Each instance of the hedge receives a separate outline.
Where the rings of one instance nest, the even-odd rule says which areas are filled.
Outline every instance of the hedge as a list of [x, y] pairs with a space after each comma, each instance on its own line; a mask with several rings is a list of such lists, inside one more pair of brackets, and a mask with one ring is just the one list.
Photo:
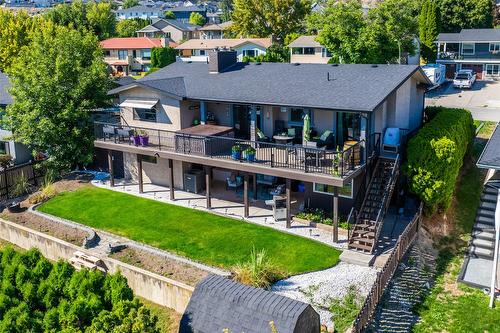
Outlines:
[[453, 109], [441, 107], [427, 107], [426, 114], [431, 115], [430, 119], [409, 142], [407, 148], [407, 159], [404, 170], [408, 178], [410, 191], [418, 195], [425, 205], [426, 212], [432, 214], [438, 209], [447, 209], [450, 204], [455, 186], [464, 158], [468, 152], [474, 136], [474, 126], [472, 117], [469, 111], [462, 109]]

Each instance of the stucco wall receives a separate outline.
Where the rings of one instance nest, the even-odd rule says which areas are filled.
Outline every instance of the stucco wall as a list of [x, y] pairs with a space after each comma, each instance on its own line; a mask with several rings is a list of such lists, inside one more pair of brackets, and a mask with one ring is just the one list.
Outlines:
[[[193, 292], [194, 288], [183, 283], [175, 281], [107, 257], [101, 258], [110, 273], [120, 272], [127, 279], [128, 283], [135, 295], [140, 296], [157, 304], [171, 308], [180, 313], [183, 313]], [[51, 260], [69, 260], [77, 250], [85, 252], [84, 248], [71, 244], [50, 236], [11, 222], [0, 219], [0, 238], [1, 238], [24, 249], [38, 248], [43, 256]]]
[[[157, 163], [155, 164], [143, 161], [142, 165], [143, 169], [143, 183], [151, 183], [163, 186], [170, 186], [168, 179], [168, 174], [169, 170], [168, 165], [168, 159], [157, 158]], [[137, 154], [129, 153], [124, 153], [124, 165], [125, 179], [135, 181], [133, 182], [138, 182]], [[183, 189], [183, 162], [173, 160], [174, 174], [174, 188]]]
[[231, 106], [230, 104], [222, 103], [206, 102], [206, 111], [214, 114], [218, 125], [227, 126], [232, 126], [233, 121], [232, 116]]
[[290, 63], [310, 63], [327, 64], [330, 59], [330, 57], [323, 57], [322, 54], [322, 49], [320, 48], [315, 48], [315, 54], [311, 55], [291, 54], [290, 61]]

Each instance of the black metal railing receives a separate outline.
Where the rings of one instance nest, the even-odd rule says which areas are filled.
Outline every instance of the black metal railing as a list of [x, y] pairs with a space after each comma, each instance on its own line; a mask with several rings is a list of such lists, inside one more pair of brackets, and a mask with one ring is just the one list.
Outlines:
[[492, 60], [496, 60], [500, 59], [500, 53], [485, 52], [477, 53], [473, 54], [475, 55], [467, 55], [461, 54], [458, 52], [442, 52], [438, 54], [438, 59], [441, 60], [458, 60], [479, 59]]
[[[120, 125], [98, 122], [94, 122], [95, 140], [104, 141], [111, 141], [119, 144], [143, 146], [159, 150], [217, 159], [235, 160], [263, 165], [273, 168], [280, 168], [312, 173], [324, 174], [342, 178], [347, 177], [360, 168], [365, 166], [367, 159], [374, 154], [378, 154], [379, 146], [379, 140], [369, 145], [363, 140], [342, 150], [330, 150], [299, 145], [283, 144], [272, 143], [238, 139], [226, 136], [211, 136], [193, 135], [172, 131], [151, 129], [139, 127], [124, 127]], [[246, 157], [245, 150], [250, 147], [255, 150], [254, 158]], [[234, 146], [239, 146], [241, 154], [233, 154]]]

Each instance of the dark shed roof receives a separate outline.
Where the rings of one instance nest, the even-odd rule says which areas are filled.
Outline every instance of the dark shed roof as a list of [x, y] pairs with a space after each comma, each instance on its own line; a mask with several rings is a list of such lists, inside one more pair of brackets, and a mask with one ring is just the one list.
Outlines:
[[491, 137], [487, 143], [477, 163], [477, 167], [485, 169], [493, 169], [500, 170], [500, 127], [498, 123]]
[[179, 331], [181, 333], [206, 333], [221, 332], [227, 328], [230, 332], [263, 333], [271, 332], [270, 321], [274, 322], [278, 332], [303, 333], [320, 333], [320, 318], [311, 305], [288, 298], [265, 290], [243, 285], [223, 277], [215, 275], [210, 275], [199, 283], [196, 287], [181, 321]]
[[[216, 74], [209, 73], [208, 64], [200, 62], [196, 63], [176, 62], [137, 81], [136, 85], [153, 88], [181, 98], [226, 102], [329, 109], [352, 111], [373, 111], [397, 88], [413, 76], [423, 84], [431, 84], [420, 68], [415, 65], [378, 65], [346, 64], [339, 65], [315, 64], [257, 63], [237, 63], [223, 72]], [[134, 86], [111, 90], [109, 94], [118, 93]]]
[[7, 90], [10, 86], [10, 82], [7, 76], [1, 72], [0, 73], [0, 106], [3, 106], [11, 104], [13, 102], [12, 98], [10, 94]]
[[500, 42], [500, 29], [463, 29], [458, 33], [442, 33], [438, 35], [438, 41], [441, 42], [457, 42], [455, 43], [464, 42]]

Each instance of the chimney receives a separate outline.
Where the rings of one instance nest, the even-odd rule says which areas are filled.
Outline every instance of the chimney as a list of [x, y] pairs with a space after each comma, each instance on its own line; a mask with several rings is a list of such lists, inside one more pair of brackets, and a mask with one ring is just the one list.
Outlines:
[[210, 50], [208, 55], [209, 63], [208, 68], [209, 66], [209, 72], [214, 74], [222, 72], [237, 62], [237, 52], [235, 51], [224, 49], [216, 49], [214, 50]]

